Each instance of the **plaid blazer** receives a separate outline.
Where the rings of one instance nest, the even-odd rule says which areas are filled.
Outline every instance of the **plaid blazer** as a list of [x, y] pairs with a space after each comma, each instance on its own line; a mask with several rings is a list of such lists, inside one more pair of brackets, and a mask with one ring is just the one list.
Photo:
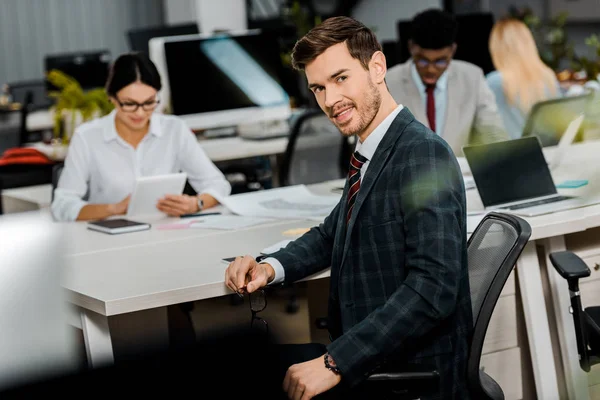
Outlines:
[[329, 329], [333, 340], [327, 348], [341, 371], [342, 382], [353, 387], [382, 365], [412, 362], [436, 365], [442, 375], [442, 385], [439, 395], [430, 398], [467, 399], [466, 364], [468, 353], [468, 339], [473, 326], [467, 265], [466, 210], [465, 188], [457, 161], [447, 143], [415, 119], [405, 107], [397, 116], [381, 141], [363, 178], [350, 219], [346, 225], [346, 207], [347, 181], [341, 200], [324, 222], [273, 255], [284, 266], [286, 282], [292, 282], [331, 266], [329, 302]]

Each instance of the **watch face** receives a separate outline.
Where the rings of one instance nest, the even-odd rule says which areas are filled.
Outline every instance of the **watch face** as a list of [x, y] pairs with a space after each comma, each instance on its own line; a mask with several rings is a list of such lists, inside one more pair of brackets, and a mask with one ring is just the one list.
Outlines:
[[203, 200], [202, 199], [198, 199], [198, 206], [199, 210], [202, 210], [204, 205], [203, 202]]

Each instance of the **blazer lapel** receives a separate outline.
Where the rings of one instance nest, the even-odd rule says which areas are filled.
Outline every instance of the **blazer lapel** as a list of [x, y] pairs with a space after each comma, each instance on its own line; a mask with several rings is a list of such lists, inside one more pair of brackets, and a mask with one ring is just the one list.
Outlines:
[[457, 130], [459, 116], [461, 112], [460, 107], [462, 103], [460, 100], [462, 91], [460, 87], [457, 86], [457, 79], [452, 75], [455, 75], [455, 69], [453, 68], [451, 62], [448, 72], [449, 76], [448, 77], [447, 85], [446, 102], [445, 119], [443, 132], [440, 132], [440, 136], [450, 144], [455, 143], [455, 137], [460, 134]]
[[400, 103], [407, 107], [417, 120], [429, 128], [429, 123], [426, 114], [422, 95], [412, 77], [410, 66], [410, 61], [404, 64], [401, 76], [401, 83], [403, 87], [402, 92], [405, 98], [395, 99]]
[[[371, 160], [366, 173], [362, 178], [360, 187], [345, 234], [343, 251], [340, 266], [343, 265], [349, 246], [352, 231], [359, 212], [366, 198], [373, 187], [383, 168], [386, 164], [391, 153], [392, 147], [401, 135], [405, 128], [414, 118], [408, 109], [404, 108], [397, 116], [381, 141]], [[343, 194], [347, 195], [347, 183]], [[343, 217], [347, 214], [343, 213], [341, 223], [345, 223]]]

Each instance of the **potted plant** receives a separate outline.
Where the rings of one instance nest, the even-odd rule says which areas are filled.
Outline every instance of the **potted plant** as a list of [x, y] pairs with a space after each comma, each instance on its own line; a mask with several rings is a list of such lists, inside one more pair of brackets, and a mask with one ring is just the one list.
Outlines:
[[103, 88], [101, 88], [84, 91], [78, 82], [70, 76], [58, 70], [50, 70], [47, 75], [47, 80], [59, 90], [49, 92], [49, 96], [55, 98], [56, 102], [53, 108], [54, 128], [53, 126], [54, 137], [61, 140], [63, 144], [68, 144], [77, 126], [86, 121], [108, 114], [114, 107]]

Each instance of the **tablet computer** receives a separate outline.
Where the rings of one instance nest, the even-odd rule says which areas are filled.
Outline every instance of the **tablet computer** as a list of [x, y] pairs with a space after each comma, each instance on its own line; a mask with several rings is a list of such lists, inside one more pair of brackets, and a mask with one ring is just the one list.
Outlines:
[[133, 192], [128, 206], [127, 217], [138, 216], [164, 216], [165, 214], [158, 210], [156, 206], [159, 200], [168, 194], [173, 194], [178, 195], [183, 193], [187, 176], [185, 173], [177, 173], [173, 174], [169, 174], [143, 177], [139, 177], [136, 181], [135, 188]]

